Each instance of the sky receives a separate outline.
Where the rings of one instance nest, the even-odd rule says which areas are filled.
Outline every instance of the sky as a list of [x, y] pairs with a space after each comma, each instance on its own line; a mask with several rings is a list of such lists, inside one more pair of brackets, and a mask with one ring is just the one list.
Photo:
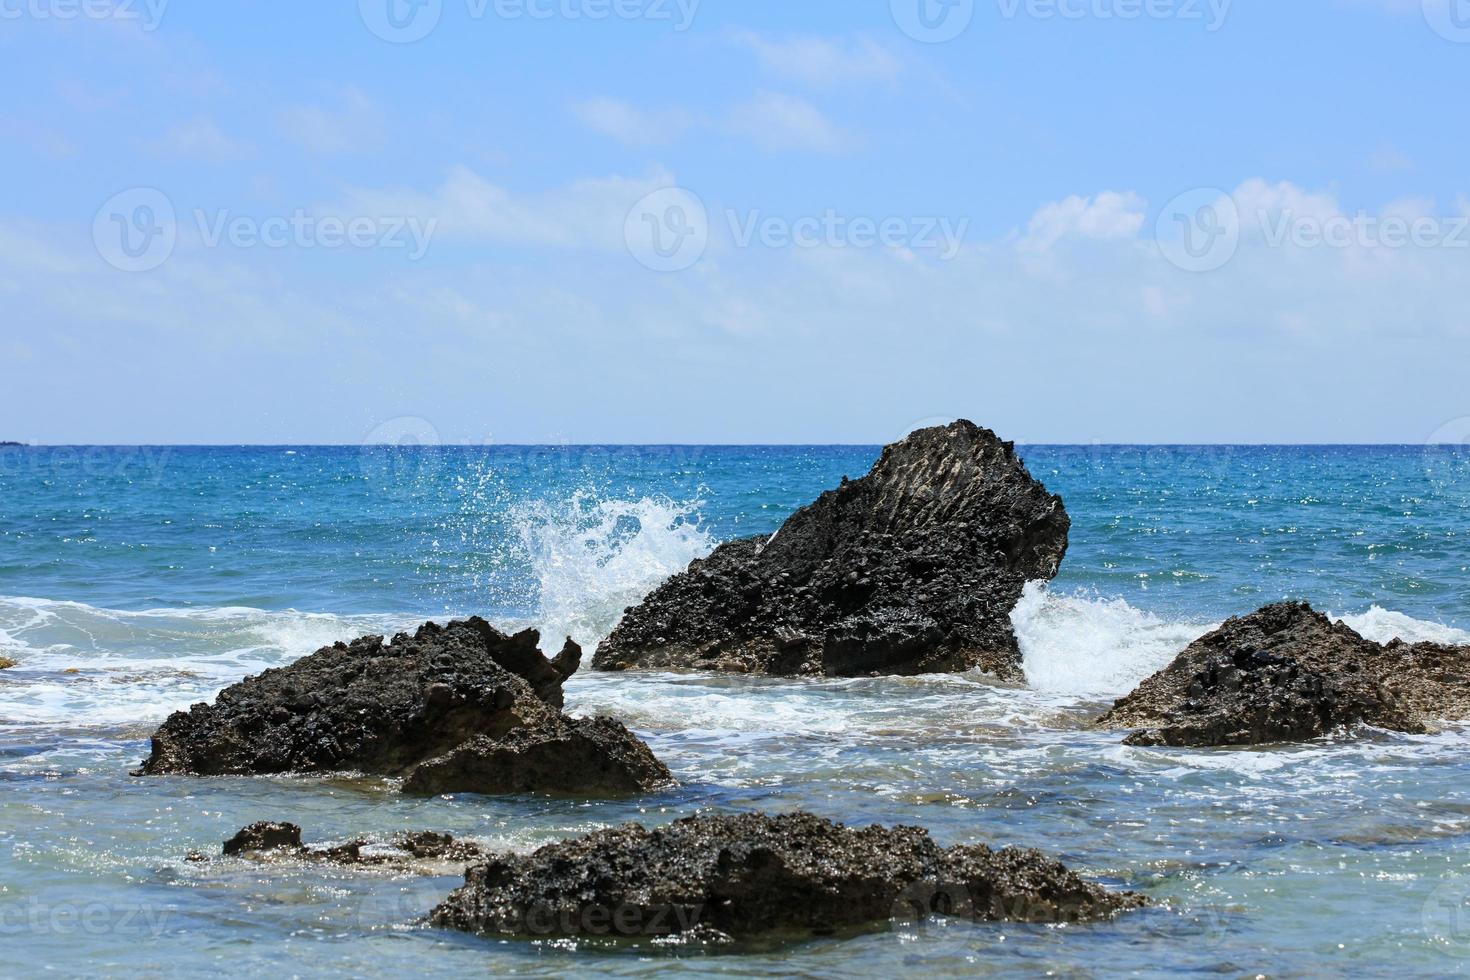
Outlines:
[[927, 422], [965, 416], [1023, 443], [1470, 441], [1470, 127], [1470, 0], [297, 0], [0, 0], [0, 438], [45, 443], [883, 443]]

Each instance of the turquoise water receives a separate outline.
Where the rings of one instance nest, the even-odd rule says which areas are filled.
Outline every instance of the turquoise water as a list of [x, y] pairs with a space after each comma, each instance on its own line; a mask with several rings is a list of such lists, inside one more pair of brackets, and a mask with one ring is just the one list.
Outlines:
[[[676, 675], [578, 675], [568, 687], [572, 712], [612, 711], [637, 728], [682, 780], [678, 789], [634, 803], [571, 803], [532, 799], [402, 800], [377, 783], [285, 779], [133, 780], [126, 775], [162, 717], [244, 676], [342, 638], [470, 612], [596, 643], [627, 604], [724, 538], [774, 530], [793, 509], [874, 460], [876, 447], [247, 448], [0, 449], [0, 653], [20, 663], [0, 675], [0, 916], [11, 971], [123, 975], [221, 967], [243, 976], [466, 969], [494, 973], [794, 972], [817, 977], [890, 972], [1141, 972], [1457, 974], [1470, 962], [1470, 730], [1455, 725], [1427, 737], [1380, 734], [1272, 751], [1135, 750], [1085, 728], [1088, 718], [1222, 618], [1285, 597], [1307, 598], [1375, 638], [1470, 640], [1470, 453], [1415, 447], [1021, 447], [1031, 471], [1064, 497], [1074, 522], [1070, 555], [1050, 589], [1031, 588], [1015, 614], [1031, 689], [1000, 689], [972, 676], [815, 682]], [[629, 819], [661, 822], [700, 808], [810, 809], [848, 822], [921, 823], [943, 840], [1041, 846], [1102, 881], [1143, 890], [1164, 906], [1108, 925], [1063, 929], [935, 923], [772, 950], [575, 949], [447, 936], [416, 923], [455, 880], [183, 861], [256, 819], [292, 818], [316, 841], [414, 828], [453, 831], [516, 850]]]

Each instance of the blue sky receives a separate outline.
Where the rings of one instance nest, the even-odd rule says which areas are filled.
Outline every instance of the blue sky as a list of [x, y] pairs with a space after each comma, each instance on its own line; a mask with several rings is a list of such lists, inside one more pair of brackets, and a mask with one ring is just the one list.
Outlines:
[[926, 420], [966, 415], [1024, 442], [1417, 442], [1470, 434], [1470, 195], [1464, 93], [1470, 90], [1470, 3], [1465, 0], [882, 0], [810, 0], [801, 4], [698, 0], [374, 0], [304, 3], [233, 0], [0, 0], [0, 188], [0, 438], [79, 443], [360, 442], [408, 435], [454, 442], [883, 442]]

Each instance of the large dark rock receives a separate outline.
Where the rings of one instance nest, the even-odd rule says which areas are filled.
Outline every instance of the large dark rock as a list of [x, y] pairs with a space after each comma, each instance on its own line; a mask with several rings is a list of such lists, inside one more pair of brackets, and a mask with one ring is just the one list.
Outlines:
[[1333, 622], [1304, 603], [1282, 603], [1233, 620], [1188, 647], [1168, 667], [1149, 678], [1097, 722], [1102, 727], [1139, 729], [1125, 740], [1136, 745], [1217, 746], [1303, 741], [1361, 723], [1403, 732], [1422, 732], [1431, 720], [1470, 717], [1470, 647], [1371, 642], [1341, 622]]
[[683, 668], [765, 674], [847, 676], [957, 672], [977, 667], [1007, 679], [1022, 680], [1020, 655], [1009, 617], [1027, 581], [1053, 578], [1065, 553], [1070, 523], [1061, 501], [1030, 476], [1011, 444], [968, 421], [922, 430], [885, 449], [868, 476], [843, 484], [791, 516], [774, 536], [731, 541], [661, 586], [625, 616], [596, 652], [594, 669]]
[[431, 914], [435, 925], [489, 935], [522, 936], [652, 936], [677, 934], [715, 940], [773, 934], [812, 935], [939, 913], [986, 920], [1066, 923], [1098, 919], [1145, 904], [1140, 896], [1109, 891], [1086, 881], [1035, 850], [993, 850], [981, 845], [942, 848], [919, 827], [851, 828], [805, 813], [771, 816], [755, 814], [690, 817], [654, 831], [632, 824], [549, 845], [527, 856], [502, 855], [468, 871], [465, 883]]
[[[562, 684], [580, 663], [580, 648], [570, 640], [553, 661], [541, 655], [535, 630], [508, 637], [477, 617], [443, 627], [430, 623], [387, 644], [379, 635], [327, 647], [286, 667], [267, 671], [224, 690], [213, 705], [201, 703], [171, 716], [154, 735], [151, 754], [138, 775], [186, 774], [203, 775], [347, 772], [406, 777], [411, 785], [440, 785], [444, 779], [414, 778], [416, 768], [432, 760], [435, 773], [445, 768], [442, 759], [464, 746], [507, 746], [494, 779], [478, 783], [466, 767], [454, 785], [458, 791], [499, 793], [511, 790], [597, 793], [614, 782], [624, 793], [653, 787], [655, 780], [631, 778], [629, 759], [640, 761], [639, 775], [656, 774], [663, 783], [672, 778], [633, 734], [612, 722], [575, 722], [561, 714]], [[560, 760], [524, 749], [529, 743], [576, 743]]]
[[500, 739], [479, 737], [417, 767], [404, 785], [405, 792], [429, 795], [465, 792], [504, 794], [528, 792], [614, 796], [641, 793], [672, 782], [671, 774], [652, 752], [620, 723], [607, 717], [559, 721], [551, 724], [519, 729]]

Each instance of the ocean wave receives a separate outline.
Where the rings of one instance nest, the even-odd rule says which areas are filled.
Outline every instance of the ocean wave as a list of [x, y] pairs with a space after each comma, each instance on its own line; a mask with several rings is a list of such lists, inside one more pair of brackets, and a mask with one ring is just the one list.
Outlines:
[[[1042, 583], [1029, 584], [1011, 617], [1022, 652], [1028, 682], [1037, 690], [1081, 696], [1116, 697], [1128, 693], [1141, 681], [1169, 664], [1187, 645], [1219, 626], [1219, 622], [1165, 619], [1135, 607], [1121, 599], [1108, 599], [1085, 593], [1066, 595], [1054, 593]], [[1373, 605], [1364, 613], [1334, 616], [1372, 641], [1385, 643], [1397, 638], [1412, 643], [1470, 644], [1470, 632]]]
[[1023, 656], [1025, 673], [1031, 686], [1039, 690], [1086, 697], [1118, 696], [1128, 692], [1145, 678], [1168, 664], [1183, 648], [1218, 625], [1210, 622], [1169, 621], [1137, 608], [1122, 599], [1106, 599], [1085, 595], [1059, 595], [1040, 583], [1030, 583], [1011, 616]]
[[0, 652], [19, 665], [0, 676], [0, 724], [116, 725], [158, 720], [172, 711], [212, 697], [220, 689], [248, 675], [289, 662], [324, 645], [369, 633], [387, 633], [410, 624], [411, 617], [391, 615], [353, 616], [235, 607], [212, 607], [131, 611], [107, 609], [72, 601], [0, 596]]
[[[1076, 729], [1101, 702], [1126, 693], [1216, 624], [1210, 622], [1169, 620], [1120, 600], [1082, 593], [1065, 595], [1033, 583], [1013, 614], [1030, 689], [998, 688], [979, 675], [805, 680], [676, 674], [578, 674], [567, 687], [573, 713], [611, 712], [643, 730], [862, 736], [968, 740], [1017, 728]], [[349, 615], [228, 607], [123, 611], [60, 600], [0, 596], [0, 652], [19, 665], [0, 674], [0, 725], [114, 726], [152, 724], [250, 674], [292, 661], [334, 641], [413, 628], [426, 617], [411, 613]], [[708, 550], [711, 541], [690, 519], [691, 510], [668, 501], [629, 501], [624, 504], [578, 503], [576, 512], [541, 511], [524, 514], [528, 548], [534, 555], [544, 603], [537, 617], [496, 624], [511, 630], [538, 623], [553, 637], [569, 632], [590, 647], [611, 629], [624, 605], [635, 601], [668, 573]], [[1342, 619], [1374, 640], [1470, 642], [1466, 632], [1377, 607]]]

